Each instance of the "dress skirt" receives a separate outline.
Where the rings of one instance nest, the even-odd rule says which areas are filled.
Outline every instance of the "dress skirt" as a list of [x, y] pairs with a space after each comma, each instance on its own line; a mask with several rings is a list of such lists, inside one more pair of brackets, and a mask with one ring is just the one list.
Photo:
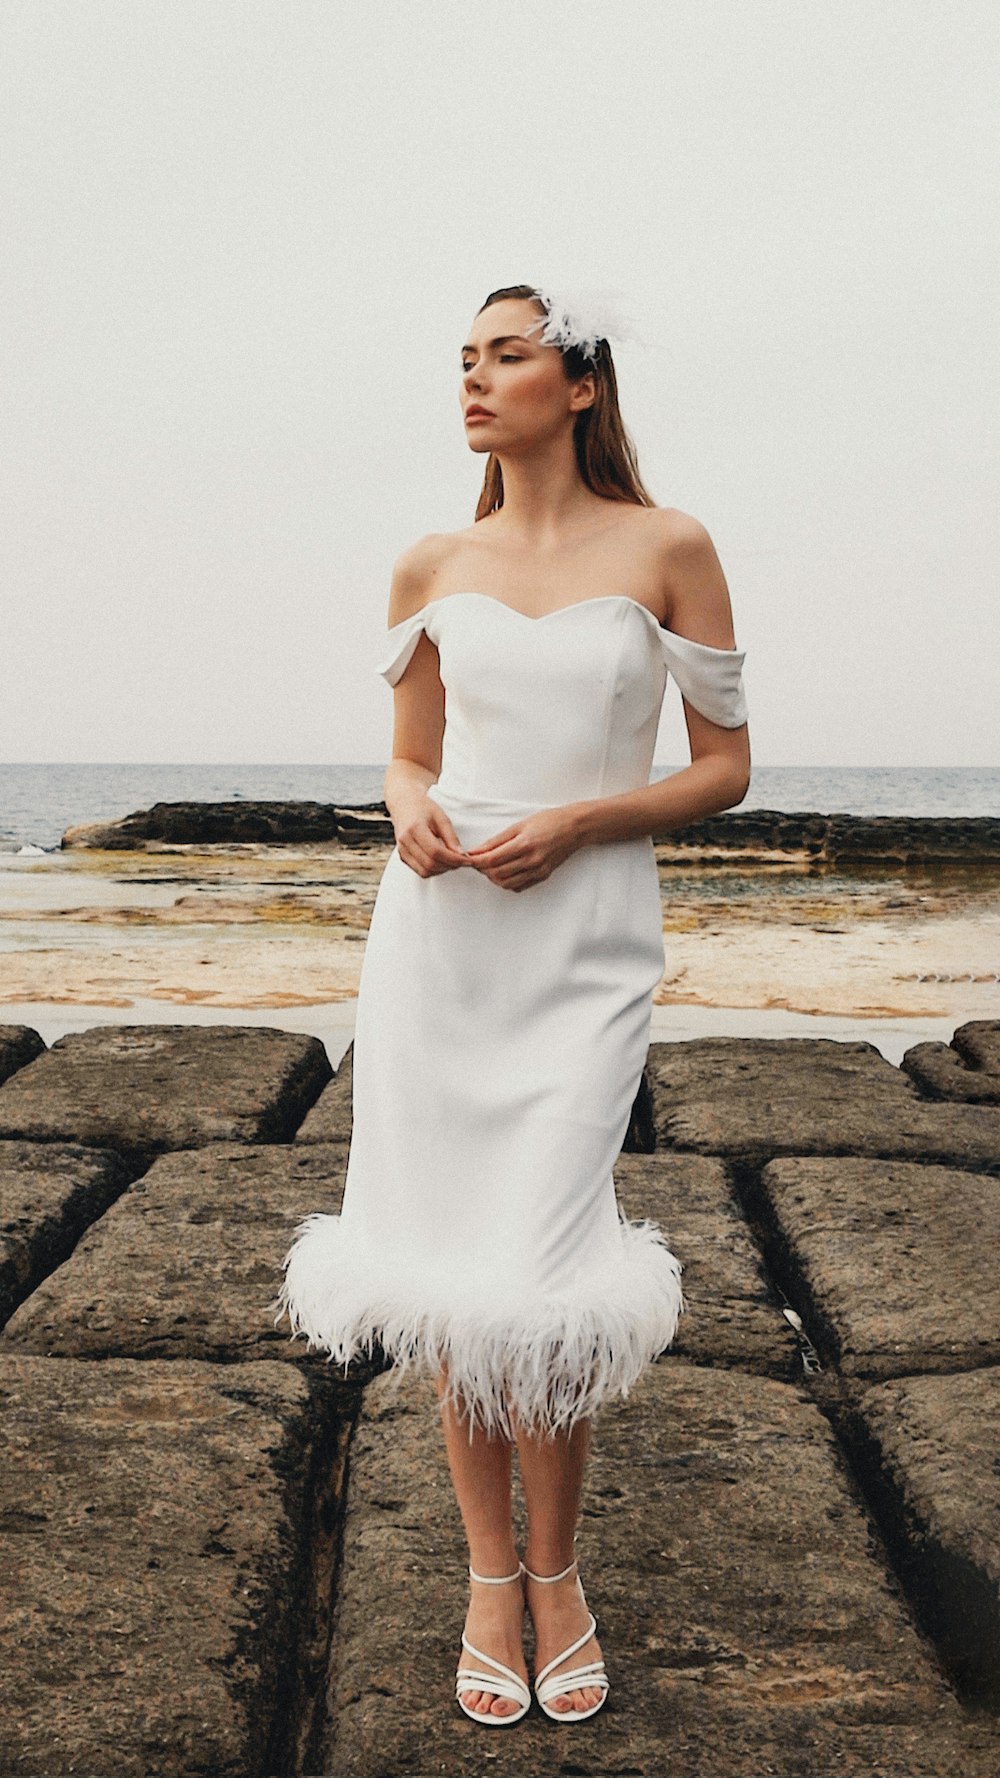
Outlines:
[[[341, 1213], [312, 1212], [296, 1227], [274, 1309], [339, 1367], [381, 1348], [399, 1380], [410, 1369], [447, 1373], [446, 1399], [486, 1431], [512, 1439], [517, 1424], [536, 1434], [568, 1430], [612, 1395], [626, 1396], [645, 1367], [672, 1342], [683, 1306], [680, 1265], [655, 1222], [627, 1220], [617, 1201], [613, 1176], [648, 1053], [652, 994], [664, 970], [660, 897], [653, 842], [646, 837], [579, 847], [542, 882], [518, 892], [503, 889], [469, 866], [422, 879], [393, 848], [379, 885], [362, 965], [353, 1052], [353, 1121]], [[543, 803], [454, 795], [437, 783], [427, 792], [448, 814], [463, 846], [475, 846]]]

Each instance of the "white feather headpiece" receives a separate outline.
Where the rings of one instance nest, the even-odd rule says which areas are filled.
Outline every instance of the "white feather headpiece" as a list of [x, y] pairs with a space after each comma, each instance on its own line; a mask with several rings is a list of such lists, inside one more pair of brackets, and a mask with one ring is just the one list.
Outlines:
[[644, 342], [633, 317], [625, 308], [620, 291], [590, 286], [564, 286], [535, 287], [534, 293], [546, 308], [547, 314], [527, 326], [528, 333], [539, 330], [539, 341], [558, 346], [562, 351], [574, 346], [587, 359], [594, 360], [600, 339]]

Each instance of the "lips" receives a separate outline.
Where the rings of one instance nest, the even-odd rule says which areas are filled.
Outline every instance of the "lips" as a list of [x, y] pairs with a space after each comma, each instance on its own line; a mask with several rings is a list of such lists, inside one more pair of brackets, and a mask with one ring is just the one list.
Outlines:
[[466, 410], [466, 419], [478, 417], [496, 417], [493, 413], [478, 406], [473, 406]]

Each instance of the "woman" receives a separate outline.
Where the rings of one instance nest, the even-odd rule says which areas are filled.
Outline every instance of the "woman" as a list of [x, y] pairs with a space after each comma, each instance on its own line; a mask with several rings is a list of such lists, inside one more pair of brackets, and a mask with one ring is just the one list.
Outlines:
[[[455, 1696], [466, 1714], [490, 1727], [516, 1723], [531, 1704], [521, 1635], [525, 1603], [534, 1625], [534, 1692], [549, 1717], [578, 1721], [602, 1707], [610, 1683], [572, 1554], [592, 1415], [610, 1394], [623, 1395], [673, 1337], [683, 1304], [679, 1265], [654, 1222], [629, 1223], [617, 1204], [613, 1175], [647, 1054], [652, 994], [663, 973], [662, 913], [652, 836], [739, 803], [750, 778], [745, 702], [725, 578], [705, 527], [679, 510], [657, 508], [641, 483], [619, 410], [607, 315], [526, 284], [493, 291], [477, 314], [462, 353], [461, 399], [468, 445], [488, 459], [474, 525], [423, 539], [397, 558], [390, 591], [389, 650], [377, 669], [395, 690], [394, 742], [384, 793], [397, 841], [378, 888], [361, 974], [354, 1047], [352, 1136], [341, 1216], [307, 1216], [287, 1256], [278, 1310], [340, 1364], [379, 1346], [400, 1376], [414, 1364], [435, 1376], [449, 1466], [469, 1546], [471, 1588]], [[652, 785], [648, 777], [668, 670], [684, 694], [692, 765]], [[510, 1459], [516, 1442], [529, 1528], [524, 1562], [514, 1549]]]

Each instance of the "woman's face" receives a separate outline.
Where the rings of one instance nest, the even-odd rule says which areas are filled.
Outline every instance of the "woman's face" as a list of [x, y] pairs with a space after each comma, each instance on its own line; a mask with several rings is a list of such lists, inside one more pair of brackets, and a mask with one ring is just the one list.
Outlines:
[[[572, 425], [576, 412], [592, 403], [595, 392], [592, 375], [571, 383], [566, 379], [559, 347], [538, 342], [537, 334], [525, 332], [533, 321], [545, 318], [541, 305], [530, 299], [509, 298], [493, 303], [476, 316], [462, 351], [462, 381], [460, 398], [469, 446], [473, 451], [498, 452], [541, 443]], [[487, 409], [486, 417], [476, 417], [476, 408]]]

